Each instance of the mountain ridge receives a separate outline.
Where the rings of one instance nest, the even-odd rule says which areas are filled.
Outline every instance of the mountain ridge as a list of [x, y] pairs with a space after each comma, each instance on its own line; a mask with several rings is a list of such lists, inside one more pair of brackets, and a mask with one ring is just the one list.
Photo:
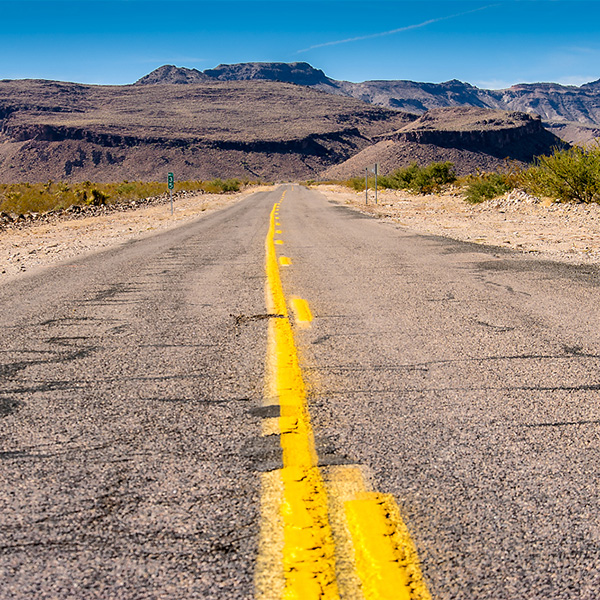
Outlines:
[[[507, 157], [527, 164], [535, 154], [549, 153], [561, 140], [543, 129], [541, 119], [527, 114], [468, 107], [440, 108], [418, 117], [395, 109], [371, 105], [353, 98], [329, 94], [307, 86], [264, 80], [215, 80], [191, 82], [198, 74], [163, 68], [162, 77], [182, 84], [164, 83], [121, 86], [95, 86], [47, 81], [21, 80], [0, 82], [0, 182], [63, 180], [79, 181], [160, 180], [168, 170], [183, 179], [211, 179], [217, 177], [259, 178], [265, 180], [317, 179], [326, 171], [359, 155], [347, 168], [351, 171], [371, 154], [390, 170], [414, 161], [454, 160], [460, 173], [480, 169], [493, 170], [502, 166]], [[245, 76], [257, 77], [251, 68]], [[360, 154], [373, 146], [371, 153]], [[379, 160], [382, 145], [386, 149]]]
[[[253, 80], [280, 81], [309, 87], [332, 94], [350, 97], [379, 106], [407, 111], [419, 115], [432, 109], [456, 106], [466, 106], [524, 112], [541, 116], [545, 121], [595, 126], [600, 126], [600, 79], [578, 86], [570, 86], [549, 82], [516, 84], [508, 88], [499, 90], [484, 89], [456, 79], [440, 83], [417, 82], [408, 80], [374, 80], [355, 83], [330, 78], [322, 71], [305, 62], [284, 63], [276, 62], [249, 62], [251, 63], [222, 64], [215, 68], [195, 72], [210, 78], [230, 81]], [[157, 69], [132, 85], [141, 85], [153, 82], [148, 79]], [[180, 68], [170, 65], [169, 78], [174, 79], [173, 69]], [[181, 83], [165, 79], [159, 83]]]

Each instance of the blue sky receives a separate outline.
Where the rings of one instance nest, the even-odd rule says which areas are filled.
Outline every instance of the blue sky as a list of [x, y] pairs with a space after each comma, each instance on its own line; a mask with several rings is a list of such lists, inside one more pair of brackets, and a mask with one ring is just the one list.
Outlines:
[[39, 78], [102, 84], [129, 84], [164, 63], [204, 70], [222, 63], [257, 61], [308, 62], [333, 78], [354, 81], [373, 79], [404, 79], [439, 82], [455, 78], [483, 87], [503, 88], [518, 82], [553, 81], [577, 85], [600, 78], [600, 1], [558, 0], [440, 0], [436, 1], [290, 0], [265, 1], [127, 0], [100, 1], [0, 0], [0, 12], [3, 22], [0, 34], [0, 79]]

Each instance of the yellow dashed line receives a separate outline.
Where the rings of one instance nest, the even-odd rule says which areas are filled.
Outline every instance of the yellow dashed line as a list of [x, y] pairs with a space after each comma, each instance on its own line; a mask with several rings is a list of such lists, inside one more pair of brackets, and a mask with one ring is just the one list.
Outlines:
[[285, 243], [281, 240], [275, 240], [274, 244], [275, 243], [277, 245], [282, 245]]
[[296, 323], [301, 326], [308, 326], [313, 319], [311, 311], [307, 301], [303, 299], [299, 298], [292, 298], [290, 301], [291, 306], [294, 313]]
[[[266, 241], [267, 305], [269, 312], [284, 317], [271, 319], [269, 325], [269, 345], [267, 389], [279, 399], [281, 415], [279, 421], [284, 468], [280, 471], [283, 484], [283, 497], [280, 509], [283, 520], [283, 550], [282, 557], [284, 584], [283, 595], [274, 597], [303, 600], [339, 598], [335, 573], [334, 545], [328, 520], [328, 509], [326, 491], [317, 465], [311, 424], [306, 405], [304, 384], [297, 357], [295, 345], [279, 274], [273, 239], [274, 231], [274, 209], [271, 215], [271, 223]], [[263, 558], [257, 565], [257, 589], [260, 597], [270, 597], [261, 595], [258, 583], [278, 578], [264, 574], [264, 570], [271, 562]], [[267, 526], [265, 522], [268, 518], [263, 510], [263, 529]]]
[[382, 494], [370, 493], [369, 497], [347, 501], [345, 507], [348, 526], [352, 537], [357, 571], [362, 583], [363, 592], [366, 599], [393, 598], [399, 600], [411, 600], [408, 575], [402, 567], [400, 554], [394, 543], [393, 537], [394, 529], [393, 523], [388, 519], [385, 507], [385, 498]]
[[293, 263], [291, 263], [291, 259], [288, 257], [282, 256], [279, 258], [279, 262], [280, 266], [289, 266]]

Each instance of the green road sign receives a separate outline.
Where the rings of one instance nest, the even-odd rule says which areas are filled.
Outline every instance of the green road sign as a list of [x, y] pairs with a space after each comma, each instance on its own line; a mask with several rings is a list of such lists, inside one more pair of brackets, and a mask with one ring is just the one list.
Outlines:
[[174, 174], [170, 172], [168, 174], [168, 189], [170, 190], [174, 189]]

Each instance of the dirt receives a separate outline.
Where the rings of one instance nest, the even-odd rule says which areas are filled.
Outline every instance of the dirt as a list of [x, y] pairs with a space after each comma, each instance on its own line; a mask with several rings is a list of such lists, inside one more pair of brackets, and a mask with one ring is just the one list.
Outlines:
[[463, 241], [513, 249], [529, 255], [536, 255], [548, 259], [577, 264], [600, 264], [600, 204], [568, 204], [556, 203], [549, 199], [539, 199], [518, 191], [514, 191], [500, 198], [473, 205], [466, 203], [458, 189], [439, 195], [415, 195], [404, 191], [386, 190], [378, 192], [378, 205], [374, 204], [374, 190], [370, 191], [369, 204], [365, 206], [365, 193], [352, 191], [340, 186], [319, 186], [318, 189], [333, 201], [393, 223], [409, 231], [444, 236]]
[[[439, 195], [416, 195], [402, 191], [389, 190], [379, 191], [378, 204], [374, 204], [374, 192], [370, 191], [369, 204], [365, 206], [365, 194], [340, 186], [322, 185], [317, 188], [330, 200], [397, 225], [408, 231], [443, 236], [474, 243], [514, 249], [520, 252], [549, 259], [578, 264], [600, 264], [600, 205], [583, 205], [561, 204], [535, 198], [520, 192], [513, 192], [500, 198], [477, 205], [466, 204], [458, 189]], [[7, 229], [0, 232], [0, 284], [33, 272], [44, 267], [174, 227], [228, 206], [255, 192], [274, 188], [265, 186], [251, 188], [241, 193], [232, 195], [195, 195], [176, 201], [173, 217], [168, 203], [120, 212], [28, 226], [20, 229]]]
[[58, 220], [48, 223], [30, 224], [25, 227], [11, 228], [0, 231], [0, 284], [50, 265], [80, 256], [86, 253], [100, 250], [175, 227], [235, 203], [258, 191], [274, 189], [268, 185], [250, 188], [238, 194], [215, 195], [207, 194], [191, 195], [175, 200], [173, 216], [168, 202], [120, 212], [110, 212], [106, 214]]

